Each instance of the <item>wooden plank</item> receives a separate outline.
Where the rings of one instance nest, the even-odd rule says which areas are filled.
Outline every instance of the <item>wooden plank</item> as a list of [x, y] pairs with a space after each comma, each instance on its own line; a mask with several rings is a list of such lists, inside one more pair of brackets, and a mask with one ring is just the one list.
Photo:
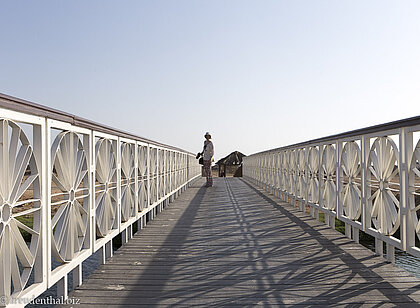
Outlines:
[[78, 288], [68, 296], [80, 299], [82, 306], [96, 307], [173, 306], [315, 306], [342, 305], [372, 307], [391, 307], [395, 306], [416, 307], [420, 299], [420, 280], [403, 270], [389, 263], [366, 248], [349, 240], [341, 234], [304, 214], [288, 204], [280, 201], [238, 178], [216, 178], [214, 187], [205, 189], [201, 180], [187, 190], [126, 244], [115, 253], [113, 258], [99, 268]]

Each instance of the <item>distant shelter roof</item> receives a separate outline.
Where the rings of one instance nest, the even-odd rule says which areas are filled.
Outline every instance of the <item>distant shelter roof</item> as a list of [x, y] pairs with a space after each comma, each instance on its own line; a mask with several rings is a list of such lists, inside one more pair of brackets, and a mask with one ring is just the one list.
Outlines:
[[245, 155], [238, 151], [236, 151], [232, 152], [232, 153], [216, 162], [217, 165], [240, 165], [242, 162], [242, 158], [247, 155]]

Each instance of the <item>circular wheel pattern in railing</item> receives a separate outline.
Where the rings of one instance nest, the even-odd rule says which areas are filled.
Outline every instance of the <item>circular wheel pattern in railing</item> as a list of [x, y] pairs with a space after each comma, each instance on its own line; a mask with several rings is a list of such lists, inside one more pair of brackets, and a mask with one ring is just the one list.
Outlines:
[[291, 152], [290, 150], [289, 161], [289, 190], [291, 194], [295, 195], [296, 193], [296, 188], [297, 172], [296, 167], [297, 169], [297, 157], [296, 150], [292, 150]]
[[137, 191], [138, 197], [138, 210], [141, 211], [148, 206], [147, 199], [147, 147], [145, 146], [139, 145], [141, 146], [138, 146], [138, 193]]
[[282, 181], [282, 190], [288, 192], [289, 192], [289, 164], [288, 166], [289, 160], [289, 152], [287, 151], [283, 151], [282, 156], [282, 174], [283, 172]]
[[270, 184], [270, 159], [269, 155], [265, 155], [264, 158], [265, 156], [265, 169], [264, 167], [265, 180], [266, 184]]
[[388, 137], [379, 137], [374, 142], [369, 152], [368, 167], [368, 208], [370, 212], [371, 219], [376, 229], [381, 233], [387, 235], [392, 235], [399, 228], [400, 222], [399, 214], [400, 208], [399, 201], [396, 196], [400, 192], [399, 183], [398, 149], [393, 140]]
[[307, 188], [305, 176], [305, 167], [306, 169], [305, 162], [305, 149], [301, 149], [297, 150], [297, 195], [300, 197], [305, 197], [306, 189]]
[[152, 204], [157, 201], [157, 149], [155, 148], [150, 148], [150, 199], [150, 204]]
[[175, 159], [174, 161], [175, 154], [174, 152], [170, 152], [169, 158], [170, 164], [170, 189], [171, 191], [175, 189], [175, 176], [174, 178], [175, 170]]
[[[170, 156], [171, 152], [169, 151], [165, 151], [165, 160], [166, 164], [165, 169], [166, 180], [165, 185], [165, 192], [169, 192], [171, 191], [170, 182], [170, 171], [171, 173], [170, 166]], [[188, 165], [189, 166], [191, 166], [191, 161], [189, 156]]]
[[121, 220], [124, 222], [128, 221], [130, 218], [135, 216], [135, 195], [136, 197], [135, 188], [135, 145], [123, 142], [122, 146], [121, 157]]
[[40, 179], [38, 169], [31, 145], [24, 131], [14, 122], [2, 119], [0, 123], [0, 160], [2, 164], [0, 170], [1, 181], [0, 186], [0, 268], [2, 282], [0, 290], [0, 295], [9, 298], [11, 294], [17, 295], [25, 288], [33, 268], [39, 247], [41, 223]]
[[336, 151], [334, 146], [330, 144], [331, 145], [326, 145], [323, 151], [322, 158], [322, 207], [332, 211], [336, 209]]
[[341, 155], [340, 164], [340, 168], [342, 172], [341, 182], [342, 184], [342, 188], [340, 192], [340, 198], [342, 201], [344, 215], [352, 220], [358, 220], [361, 214], [361, 169], [360, 148], [356, 142], [352, 141], [353, 142], [347, 142], [344, 147]]
[[175, 155], [175, 177], [174, 179], [177, 187], [178, 187], [180, 182], [179, 173], [179, 167], [180, 169], [179, 165], [180, 155], [181, 154], [177, 153]]
[[108, 139], [102, 138], [96, 142], [96, 173], [95, 191], [96, 225], [97, 235], [100, 237], [105, 237], [115, 226], [118, 208], [117, 195], [117, 166], [114, 142]]
[[52, 223], [51, 221], [52, 234], [51, 247], [53, 253], [57, 260], [64, 263], [72, 260], [77, 253], [83, 248], [83, 244], [86, 236], [89, 214], [89, 171], [88, 167], [87, 154], [81, 141], [78, 135], [74, 132], [64, 131], [59, 134], [55, 139], [51, 149], [52, 169], [51, 207]]
[[164, 180], [165, 161], [165, 151], [163, 150], [159, 150], [159, 173], [158, 177], [159, 187], [159, 199], [163, 197], [165, 193]]
[[165, 163], [165, 150], [161, 150], [163, 149], [159, 150], [159, 172], [160, 174], [164, 173]]
[[157, 149], [155, 148], [150, 148], [150, 174], [152, 175], [156, 175], [157, 173]]
[[282, 170], [281, 169], [282, 164], [281, 161], [281, 153], [276, 153], [276, 187], [281, 189]]
[[160, 175], [159, 178], [159, 198], [162, 198], [164, 196], [165, 192], [164, 179], [164, 175]]
[[319, 202], [319, 152], [317, 148], [312, 146], [309, 150], [307, 159], [308, 167], [308, 201], [315, 204]]
[[[183, 154], [183, 158], [182, 171], [182, 181], [184, 184], [187, 180], [187, 154]], [[211, 169], [210, 167], [210, 171], [211, 173]]]
[[263, 183], [267, 183], [267, 177], [266, 168], [266, 164], [267, 160], [266, 155], [262, 155], [262, 166], [261, 170], [262, 174]]
[[277, 188], [279, 184], [278, 183], [278, 176], [277, 178], [278, 173], [278, 169], [277, 167], [278, 163], [277, 161], [278, 157], [277, 153], [273, 153], [272, 156], [273, 161], [272, 168], [272, 179], [273, 187], [276, 188]]
[[274, 152], [271, 156], [271, 162], [272, 160], [271, 167], [271, 171], [270, 169], [271, 175], [271, 183], [273, 187], [276, 187], [276, 155]]
[[147, 207], [148, 203], [147, 196], [147, 192], [146, 181], [142, 181], [139, 185], [138, 199], [139, 203], [139, 211], [141, 211]]
[[416, 233], [420, 240], [420, 178], [420, 139], [414, 149], [411, 161], [409, 173], [409, 205], [411, 216], [412, 222]]

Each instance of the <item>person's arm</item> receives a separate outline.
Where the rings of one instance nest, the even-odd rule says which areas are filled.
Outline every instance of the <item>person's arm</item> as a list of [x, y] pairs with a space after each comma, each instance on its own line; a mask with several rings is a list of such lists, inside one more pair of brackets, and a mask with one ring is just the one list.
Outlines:
[[209, 148], [211, 155], [212, 158], [214, 155], [214, 147], [212, 142], [210, 143], [209, 144], [210, 148]]

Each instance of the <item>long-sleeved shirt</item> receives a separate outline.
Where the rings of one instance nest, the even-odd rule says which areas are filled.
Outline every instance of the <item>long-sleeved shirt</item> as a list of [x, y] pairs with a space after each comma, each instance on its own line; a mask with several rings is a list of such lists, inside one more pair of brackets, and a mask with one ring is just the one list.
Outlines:
[[204, 140], [204, 145], [203, 156], [203, 160], [211, 160], [214, 154], [214, 147], [212, 142], [206, 140], [205, 142]]

